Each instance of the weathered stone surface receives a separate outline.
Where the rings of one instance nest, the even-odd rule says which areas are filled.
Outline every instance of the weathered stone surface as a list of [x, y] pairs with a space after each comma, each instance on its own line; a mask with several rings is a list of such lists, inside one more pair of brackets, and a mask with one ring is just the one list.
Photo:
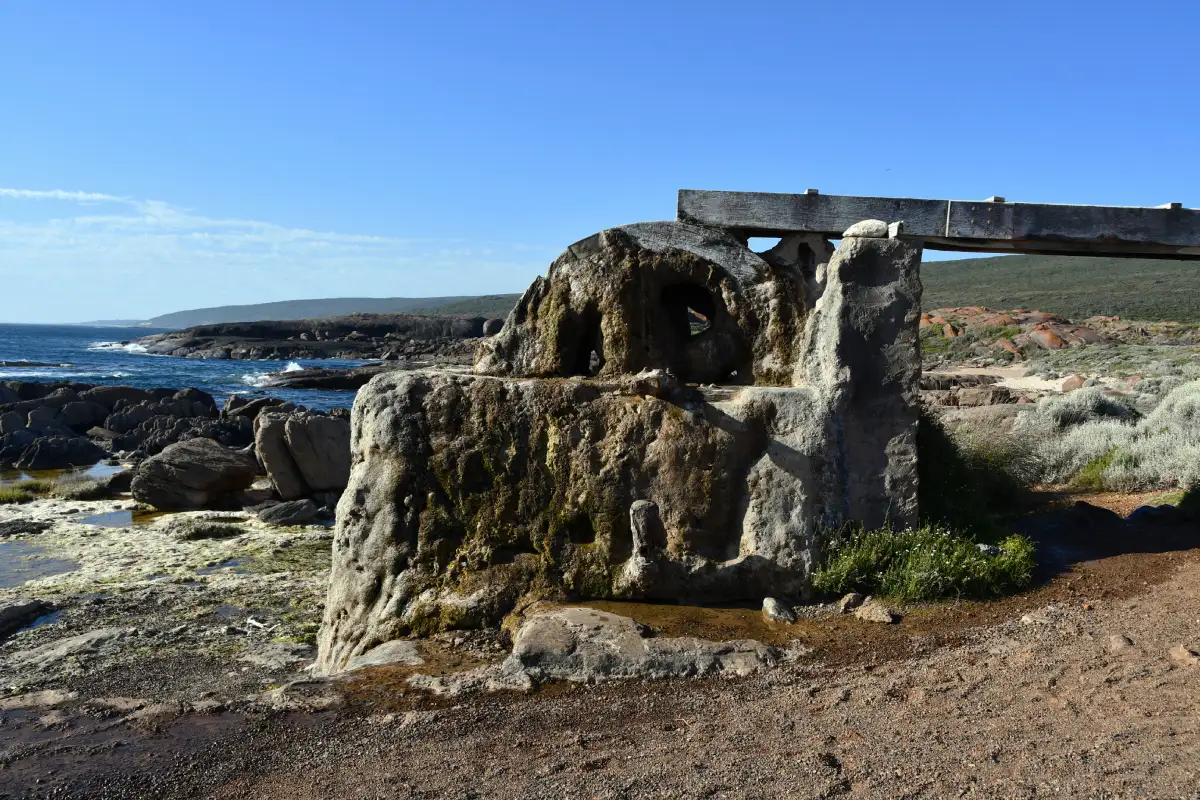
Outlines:
[[861, 606], [866, 598], [862, 594], [855, 592], [851, 592], [846, 594], [839, 600], [837, 605], [840, 613], [848, 613]]
[[[788, 385], [800, 329], [811, 300], [805, 294], [806, 269], [768, 262], [722, 232], [679, 222], [639, 223], [611, 229], [574, 244], [552, 264], [547, 277], [536, 279], [510, 314], [501, 332], [477, 346], [475, 369], [480, 374], [519, 377], [615, 376], [656, 368], [669, 369], [683, 381]], [[812, 258], [803, 267], [816, 270]]]
[[630, 618], [588, 608], [563, 608], [534, 615], [523, 624], [514, 637], [513, 650], [505, 666], [512, 671], [517, 667], [535, 680], [595, 681], [616, 678], [638, 678], [655, 679], [716, 674], [731, 676], [745, 676], [783, 660], [783, 654], [777, 649], [752, 640], [713, 642], [693, 637], [656, 637], [644, 626]]
[[255, 417], [255, 443], [257, 456], [280, 497], [286, 501], [303, 497], [309, 492], [287, 445], [285, 429], [289, 414], [264, 411]]
[[868, 597], [861, 605], [854, 609], [853, 613], [856, 618], [864, 621], [890, 624], [898, 621], [899, 615], [877, 600]]
[[14, 653], [11, 657], [11, 663], [16, 666], [43, 669], [54, 666], [69, 658], [93, 654], [104, 648], [112, 648], [128, 635], [128, 630], [123, 628], [101, 628], [82, 634], [58, 640], [30, 650]]
[[322, 492], [340, 492], [349, 480], [350, 458], [350, 422], [343, 417], [306, 413], [287, 414], [265, 410], [255, 418], [255, 440], [257, 454], [280, 497], [285, 500], [292, 500]]
[[177, 443], [169, 446], [160, 453], [144, 461], [138, 466], [131, 483], [131, 491], [135, 499], [163, 510], [177, 510], [227, 506], [231, 504], [229, 494], [248, 488], [254, 481], [257, 465], [253, 458], [245, 453], [227, 449], [213, 440], [199, 438]]
[[290, 416], [285, 425], [285, 436], [289, 450], [305, 483], [311, 492], [338, 490], [346, 486], [349, 478], [350, 464], [350, 425], [348, 420], [330, 416], [301, 414]]
[[[319, 668], [331, 672], [380, 643], [409, 633], [496, 623], [523, 597], [561, 598], [622, 597], [709, 602], [776, 595], [803, 598], [809, 593], [818, 529], [850, 522], [901, 527], [916, 523], [916, 448], [920, 247], [899, 239], [850, 238], [833, 253], [820, 298], [810, 311], [796, 306], [806, 325], [786, 348], [789, 387], [745, 386], [702, 392], [667, 379], [667, 373], [531, 380], [430, 371], [383, 374], [359, 391], [354, 410], [350, 482], [340, 501], [329, 596], [320, 641]], [[613, 258], [630, 270], [674, 275], [676, 260], [693, 263], [673, 250], [640, 246], [626, 228], [588, 240], [555, 262], [550, 280], [535, 284], [497, 338], [501, 348], [482, 354], [479, 366], [531, 369], [538, 364], [566, 363], [541, 348], [555, 339], [534, 318], [552, 306], [572, 309], [591, 284], [583, 273], [590, 267], [608, 275], [609, 286], [642, 285], [614, 273]], [[708, 233], [713, 248], [733, 248], [722, 235]], [[637, 361], [628, 352], [616, 361], [622, 371]], [[690, 230], [679, 235], [686, 244], [701, 234]]]
[[887, 238], [889, 235], [889, 226], [887, 222], [875, 219], [861, 221], [852, 225], [842, 233], [843, 238], [861, 237], [868, 238]]
[[485, 336], [493, 336], [499, 333], [502, 328], [503, 328], [504, 320], [498, 319], [489, 319], [484, 322], [482, 333]]
[[354, 657], [345, 665], [348, 671], [360, 669], [367, 667], [391, 665], [419, 665], [424, 663], [424, 659], [420, 655], [415, 643], [409, 640], [393, 640], [382, 644], [363, 654]]
[[276, 504], [263, 509], [257, 513], [258, 519], [271, 525], [286, 526], [305, 525], [312, 521], [318, 513], [318, 506], [311, 499], [288, 501]]

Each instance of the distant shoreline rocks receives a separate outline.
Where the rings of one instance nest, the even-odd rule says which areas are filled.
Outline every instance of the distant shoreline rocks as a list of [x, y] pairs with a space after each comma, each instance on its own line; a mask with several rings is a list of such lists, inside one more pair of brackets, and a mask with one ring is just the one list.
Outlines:
[[142, 337], [130, 344], [149, 354], [191, 358], [226, 360], [312, 359], [335, 358], [405, 361], [424, 357], [468, 362], [472, 358], [476, 341], [486, 335], [484, 330], [499, 330], [503, 321], [478, 317], [438, 316], [411, 314], [355, 314], [333, 318], [205, 325]]

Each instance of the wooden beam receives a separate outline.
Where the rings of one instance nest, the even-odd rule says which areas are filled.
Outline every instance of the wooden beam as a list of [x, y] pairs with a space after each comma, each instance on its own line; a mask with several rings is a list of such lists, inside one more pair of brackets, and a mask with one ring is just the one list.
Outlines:
[[739, 236], [773, 237], [797, 232], [821, 234], [835, 239], [854, 223], [868, 219], [905, 222], [905, 238], [921, 238], [929, 249], [1187, 259], [1200, 259], [1200, 209], [1185, 209], [1176, 204], [1156, 208], [1009, 203], [998, 197], [985, 201], [962, 201], [823, 195], [810, 190], [804, 194], [785, 194], [689, 190], [679, 190], [678, 220], [729, 230]]

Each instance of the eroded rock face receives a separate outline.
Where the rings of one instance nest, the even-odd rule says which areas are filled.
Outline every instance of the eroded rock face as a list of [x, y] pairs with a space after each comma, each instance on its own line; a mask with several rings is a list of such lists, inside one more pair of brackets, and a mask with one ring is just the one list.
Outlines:
[[137, 468], [131, 483], [131, 493], [136, 500], [149, 504], [160, 510], [179, 510], [233, 506], [231, 495], [250, 486], [257, 471], [257, 464], [252, 456], [242, 452], [230, 450], [210, 439], [198, 438], [170, 445], [160, 453], [142, 462]]
[[[383, 374], [359, 391], [353, 412], [350, 482], [339, 503], [329, 595], [320, 639], [319, 668], [331, 673], [380, 643], [408, 634], [497, 623], [524, 598], [638, 598], [708, 602], [769, 596], [803, 598], [809, 591], [821, 527], [851, 522], [902, 527], [916, 523], [916, 450], [920, 247], [896, 238], [847, 238], [831, 258], [818, 300], [808, 309], [798, 282], [785, 283], [766, 261], [719, 233], [672, 224], [647, 230], [696, 247], [707, 241], [712, 259], [672, 250], [630, 227], [608, 231], [556, 260], [549, 279], [535, 283], [497, 337], [482, 348], [476, 371], [558, 375], [580, 355], [574, 345], [552, 348], [577, 323], [581, 299], [589, 297], [639, 334], [620, 337], [602, 323], [604, 361], [594, 377], [528, 379], [430, 370]], [[636, 299], [635, 287], [651, 298], [681, 274], [680, 262], [722, 292], [727, 305], [712, 316], [713, 329], [747, 350], [714, 345], [718, 354], [743, 352], [748, 375], [767, 384], [704, 390], [687, 386], [663, 370], [623, 374], [662, 359], [687, 366], [687, 350], [656, 349], [665, 339], [630, 312], [661, 313]], [[791, 326], [787, 344], [746, 334], [765, 319]], [[768, 283], [792, 293], [777, 305], [744, 301]], [[609, 275], [607, 284], [586, 276], [589, 269]]]
[[808, 274], [815, 270], [815, 258], [766, 260], [721, 231], [675, 222], [655, 222], [610, 229], [574, 244], [552, 264], [547, 277], [536, 279], [507, 318], [502, 331], [478, 346], [474, 371], [481, 374], [520, 377], [612, 376], [656, 368], [668, 369], [685, 382], [786, 385], [790, 382], [796, 347], [811, 300], [807, 292]]

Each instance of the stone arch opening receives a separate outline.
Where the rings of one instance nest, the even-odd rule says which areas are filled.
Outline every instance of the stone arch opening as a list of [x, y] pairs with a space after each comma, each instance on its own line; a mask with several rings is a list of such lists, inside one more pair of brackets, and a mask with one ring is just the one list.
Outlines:
[[680, 342], [686, 342], [693, 337], [701, 336], [712, 329], [717, 311], [717, 304], [707, 289], [692, 283], [680, 283], [665, 287], [662, 291], [661, 302], [666, 314], [666, 322], [675, 339]]

